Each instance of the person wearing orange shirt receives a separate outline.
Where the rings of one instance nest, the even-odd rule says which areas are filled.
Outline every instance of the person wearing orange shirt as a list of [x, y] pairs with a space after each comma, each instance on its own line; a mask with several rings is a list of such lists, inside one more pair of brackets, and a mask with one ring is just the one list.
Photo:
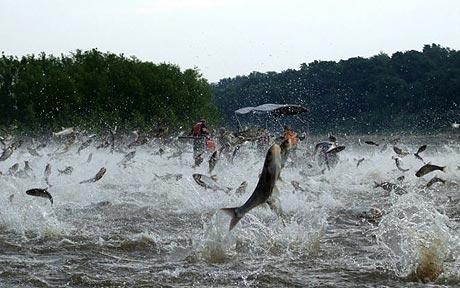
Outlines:
[[297, 133], [294, 132], [290, 127], [286, 126], [284, 128], [283, 136], [283, 140], [288, 140], [290, 145], [291, 149], [295, 148], [297, 144]]
[[193, 144], [193, 156], [195, 160], [195, 165], [199, 167], [200, 162], [200, 158], [199, 156], [204, 153], [205, 149], [205, 147], [206, 139], [209, 138], [209, 131], [206, 125], [206, 121], [202, 118], [201, 120], [193, 124], [191, 131], [189, 135], [194, 137]]

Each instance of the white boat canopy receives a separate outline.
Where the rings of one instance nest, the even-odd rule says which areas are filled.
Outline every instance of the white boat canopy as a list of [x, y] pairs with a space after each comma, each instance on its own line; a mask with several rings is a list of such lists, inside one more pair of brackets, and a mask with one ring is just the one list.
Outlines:
[[299, 105], [283, 104], [264, 104], [259, 106], [253, 107], [244, 107], [239, 109], [235, 111], [235, 114], [244, 115], [242, 114], [255, 113], [267, 113], [277, 115], [293, 115], [302, 113], [308, 111], [308, 109]]

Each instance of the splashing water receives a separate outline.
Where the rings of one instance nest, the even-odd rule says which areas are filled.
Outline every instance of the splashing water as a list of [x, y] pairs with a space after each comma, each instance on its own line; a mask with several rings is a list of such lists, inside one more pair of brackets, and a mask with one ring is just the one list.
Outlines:
[[[420, 144], [428, 144], [428, 148], [422, 155], [426, 161], [449, 167], [446, 173], [437, 171], [418, 179], [414, 174], [424, 163], [411, 155], [401, 158], [402, 166], [411, 170], [405, 173], [395, 168], [391, 146], [381, 152], [381, 147], [358, 145], [357, 138], [345, 139], [346, 150], [340, 152], [340, 161], [335, 168], [323, 174], [303, 151], [311, 151], [316, 138], [300, 144], [293, 161], [288, 163], [282, 173], [283, 180], [277, 183], [284, 217], [279, 217], [264, 205], [250, 211], [232, 231], [228, 231], [229, 217], [218, 209], [242, 205], [255, 189], [265, 156], [249, 144], [242, 147], [232, 164], [220, 158], [213, 173], [218, 175], [218, 185], [235, 188], [229, 193], [205, 190], [194, 182], [191, 175], [195, 173], [207, 174], [206, 160], [199, 168], [193, 168], [191, 145], [183, 144], [183, 155], [171, 157], [175, 151], [154, 142], [136, 149], [136, 155], [126, 167], [118, 164], [129, 150], [111, 153], [107, 150], [90, 147], [77, 154], [78, 144], [65, 153], [57, 154], [58, 144], [50, 144], [40, 151], [41, 157], [30, 155], [25, 148], [20, 148], [6, 161], [0, 163], [0, 171], [5, 172], [14, 164], [28, 161], [33, 170], [27, 177], [0, 176], [0, 197], [4, 206], [0, 210], [0, 283], [10, 287], [39, 286], [47, 287], [78, 286], [124, 286], [149, 287], [156, 284], [167, 286], [260, 286], [269, 287], [292, 286], [332, 286], [349, 287], [382, 285], [399, 287], [413, 281], [417, 286], [429, 281], [433, 285], [458, 285], [460, 277], [459, 205], [460, 177], [460, 147], [457, 142], [438, 137], [429, 138], [409, 137], [399, 146], [408, 151], [416, 151]], [[47, 162], [52, 164], [49, 190], [54, 200], [54, 206], [46, 199], [25, 195], [27, 189], [48, 187], [42, 175]], [[374, 182], [390, 181], [402, 186], [407, 193], [402, 195], [374, 187]], [[107, 173], [96, 183], [77, 184], [94, 176], [102, 166], [107, 168]], [[424, 186], [435, 175], [448, 181], [444, 184], [436, 183], [430, 189]], [[234, 191], [242, 181], [248, 181], [247, 193], [237, 196]], [[370, 208], [382, 209], [383, 217], [376, 219], [370, 218]], [[71, 175], [60, 175], [56, 170], [71, 166], [75, 169]], [[294, 179], [307, 191], [295, 191], [290, 183]], [[154, 153], [161, 147], [165, 148], [165, 155]], [[402, 175], [406, 176], [402, 183], [395, 179]], [[356, 167], [356, 159], [366, 158]], [[91, 162], [87, 163], [89, 153], [93, 154]], [[183, 177], [167, 177], [180, 173]]]

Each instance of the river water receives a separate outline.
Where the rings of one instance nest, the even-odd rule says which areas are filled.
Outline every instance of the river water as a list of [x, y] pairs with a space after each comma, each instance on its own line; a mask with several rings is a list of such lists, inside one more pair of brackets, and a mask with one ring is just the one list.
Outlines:
[[[230, 192], [206, 190], [195, 182], [191, 175], [195, 173], [208, 174], [207, 157], [200, 167], [194, 169], [190, 144], [174, 148], [154, 142], [138, 147], [112, 153], [107, 149], [96, 149], [94, 145], [77, 154], [78, 144], [73, 145], [68, 152], [61, 153], [62, 146], [52, 143], [37, 151], [41, 156], [32, 156], [23, 144], [9, 159], [0, 163], [0, 200], [0, 287], [217, 287], [437, 287], [460, 286], [460, 149], [459, 138], [443, 136], [419, 137], [403, 137], [397, 146], [413, 153], [422, 144], [428, 144], [428, 149], [420, 154], [426, 162], [448, 167], [445, 173], [437, 171], [420, 178], [415, 177], [415, 172], [424, 164], [411, 154], [401, 158], [401, 166], [410, 170], [404, 173], [396, 168], [392, 146], [382, 147], [388, 136], [360, 137], [338, 138], [348, 147], [340, 154], [340, 161], [335, 168], [322, 174], [309, 155], [318, 139], [309, 138], [300, 144], [294, 160], [290, 160], [282, 172], [282, 180], [277, 183], [283, 216], [279, 216], [263, 205], [250, 211], [232, 231], [228, 232], [229, 218], [219, 208], [241, 206], [255, 189], [265, 156], [249, 143], [242, 147], [232, 163], [221, 158], [212, 174], [217, 174], [219, 186], [235, 188]], [[46, 187], [43, 172], [48, 162], [52, 168], [49, 183], [54, 205], [47, 199], [26, 195], [25, 191], [31, 188]], [[7, 175], [8, 168], [18, 162], [22, 170], [24, 161], [29, 161], [32, 171], [25, 175]], [[396, 183], [408, 193], [388, 192], [373, 185], [385, 181]], [[102, 166], [107, 168], [106, 176], [94, 183], [78, 184], [83, 180], [93, 177]], [[136, 155], [126, 167], [118, 164], [126, 152], [136, 150]], [[385, 214], [376, 220], [367, 217], [370, 208], [380, 209]], [[434, 175], [448, 181], [425, 188], [426, 184]], [[247, 191], [237, 196], [234, 190], [244, 181], [248, 182]], [[72, 175], [59, 174], [67, 165], [74, 168]], [[363, 144], [368, 139], [381, 143], [379, 147]], [[291, 183], [294, 179], [305, 191], [295, 190]], [[185, 152], [179, 157], [171, 157], [178, 148]], [[406, 178], [401, 181], [395, 179], [403, 174]], [[357, 159], [364, 159], [357, 168]], [[157, 153], [161, 146], [165, 154]], [[92, 161], [86, 162], [92, 152]]]

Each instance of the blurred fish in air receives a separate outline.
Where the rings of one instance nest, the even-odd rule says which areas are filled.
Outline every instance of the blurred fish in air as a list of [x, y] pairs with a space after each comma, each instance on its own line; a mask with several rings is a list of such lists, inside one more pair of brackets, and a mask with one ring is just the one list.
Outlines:
[[118, 164], [118, 165], [122, 165], [126, 168], [127, 165], [129, 161], [130, 161], [135, 157], [136, 151], [132, 151], [128, 153], [124, 156], [124, 157]]
[[223, 191], [227, 193], [231, 191], [232, 189], [233, 188], [227, 187], [222, 187], [216, 183], [218, 177], [214, 175], [210, 177], [200, 174], [193, 174], [192, 176], [196, 183], [206, 189], [210, 189], [214, 191]]
[[90, 153], [88, 156], [87, 163], [90, 163], [92, 159], [93, 153]]
[[400, 195], [408, 193], [407, 192], [404, 188], [400, 187], [400, 186], [390, 182], [384, 181], [386, 182], [377, 183], [379, 182], [373, 182], [375, 183], [374, 188], [378, 188], [379, 187], [388, 192], [392, 192], [393, 190], [396, 194]]
[[8, 170], [7, 175], [13, 176], [18, 172], [19, 168], [19, 164], [17, 163], [15, 163], [15, 164], [11, 166]]
[[5, 149], [4, 150], [1, 156], [0, 157], [0, 161], [4, 161], [6, 160], [13, 154], [14, 150], [12, 147], [9, 147]]
[[379, 146], [379, 144], [372, 141], [365, 141], [363, 142], [369, 145], [375, 146]]
[[240, 185], [236, 190], [236, 195], [241, 195], [245, 193], [246, 191], [247, 185], [248, 187], [248, 183], [247, 181], [243, 181]]
[[401, 162], [399, 158], [397, 157], [393, 157], [393, 158], [395, 161], [396, 166], [398, 169], [399, 170], [403, 172], [405, 172], [409, 171], [409, 169], [405, 169], [401, 167]]
[[393, 149], [395, 153], [403, 157], [409, 154], [409, 152], [405, 151], [400, 148], [396, 146], [393, 146]]
[[104, 167], [102, 167], [94, 177], [87, 180], [81, 181], [80, 184], [87, 183], [91, 183], [95, 182], [99, 180], [103, 177], [106, 172], [106, 168]]
[[427, 146], [428, 145], [423, 145], [419, 147], [417, 152], [414, 155], [415, 157], [423, 162], [424, 162], [423, 158], [418, 154], [426, 150]]
[[48, 186], [51, 186], [49, 182], [49, 177], [51, 174], [51, 164], [48, 163], [45, 168], [44, 174], [44, 178]]
[[203, 153], [200, 154], [195, 157], [194, 158], [194, 167], [199, 167], [202, 163], [204, 160], [203, 156], [202, 158]]
[[210, 158], [208, 162], [209, 166], [209, 174], [211, 174], [215, 167], [217, 162], [218, 162], [219, 156], [218, 151], [214, 151]]
[[293, 180], [292, 179], [291, 184], [294, 188], [296, 192], [297, 191], [305, 192], [306, 190], [299, 185], [301, 184], [297, 181]]
[[403, 175], [398, 177], [397, 176], [397, 180], [401, 182], [402, 181], [405, 179], [405, 176]]
[[52, 132], [53, 136], [57, 137], [70, 135], [71, 134], [75, 132], [73, 127], [69, 127], [71, 128], [67, 128], [62, 130], [58, 132]]
[[430, 187], [434, 184], [438, 182], [443, 183], [443, 184], [446, 183], [446, 180], [440, 178], [435, 176], [435, 177], [432, 178], [426, 185], [426, 187]]
[[183, 175], [178, 173], [178, 174], [167, 173], [167, 174], [161, 176], [161, 175], [154, 174], [156, 177], [164, 181], [169, 180], [173, 178], [177, 181], [180, 181], [178, 180], [182, 179]]
[[360, 167], [358, 166], [366, 159], [364, 157], [358, 160], [357, 161], [356, 167]]
[[78, 149], [77, 153], [80, 154], [81, 151], [89, 147], [93, 141], [93, 139], [88, 139], [88, 140], [82, 143]]
[[71, 175], [74, 169], [72, 166], [69, 166], [65, 167], [65, 169], [61, 170], [58, 169], [58, 171], [60, 174]]

